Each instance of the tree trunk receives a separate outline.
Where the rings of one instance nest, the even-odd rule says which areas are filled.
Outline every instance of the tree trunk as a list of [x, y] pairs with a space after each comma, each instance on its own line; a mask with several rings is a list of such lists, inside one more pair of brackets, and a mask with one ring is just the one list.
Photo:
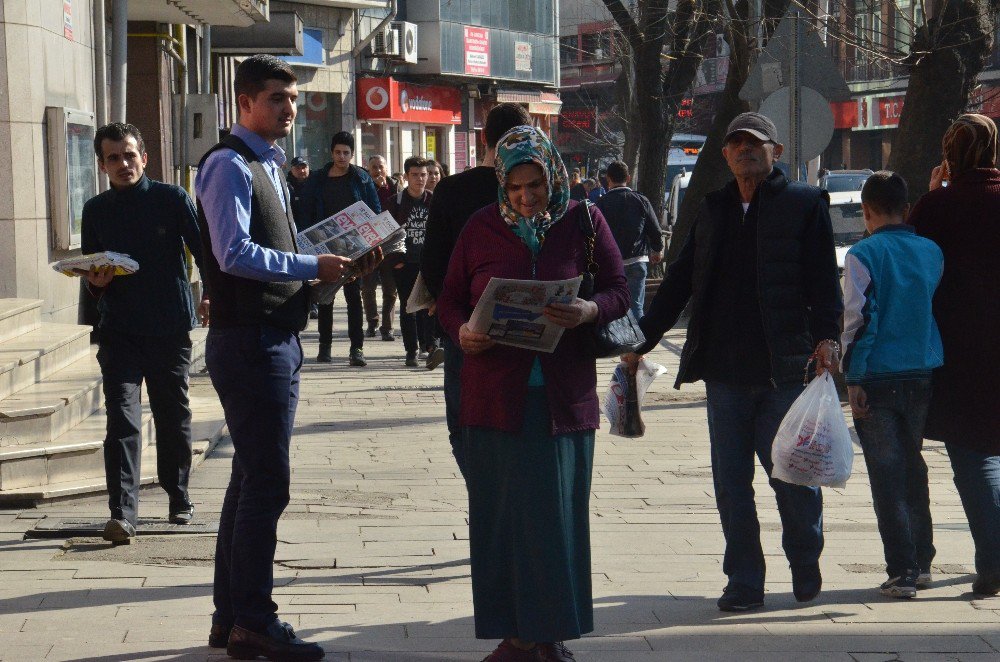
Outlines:
[[977, 78], [990, 52], [995, 24], [986, 0], [966, 0], [958, 2], [951, 0], [943, 5], [944, 13], [931, 19], [916, 34], [913, 46], [915, 63], [910, 67], [910, 75], [899, 127], [895, 133], [888, 167], [907, 179], [911, 202], [927, 191], [931, 170], [942, 161], [941, 138], [953, 120], [967, 108]]
[[[733, 177], [722, 155], [723, 140], [725, 136], [725, 130], [736, 115], [749, 109], [749, 104], [738, 96], [749, 75], [755, 45], [752, 31], [755, 26], [748, 21], [746, 2], [739, 2], [734, 8], [730, 5], [731, 16], [727, 22], [726, 38], [730, 48], [730, 60], [726, 83], [708, 135], [695, 166], [678, 214], [678, 219], [674, 226], [665, 262], [668, 266], [676, 259], [686, 240], [700, 205], [706, 194], [723, 186]], [[766, 24], [766, 34], [770, 34], [776, 26], [774, 19], [782, 16], [787, 10], [789, 0], [767, 0], [764, 5]]]

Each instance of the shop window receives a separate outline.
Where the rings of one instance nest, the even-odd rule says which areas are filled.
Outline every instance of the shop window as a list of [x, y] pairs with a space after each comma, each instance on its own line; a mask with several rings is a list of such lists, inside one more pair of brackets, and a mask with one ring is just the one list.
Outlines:
[[289, 137], [277, 143], [283, 148], [290, 159], [294, 156], [305, 158], [311, 168], [318, 168], [330, 161], [330, 142], [334, 134], [342, 128], [342, 112], [340, 95], [320, 92], [301, 92], [297, 100], [297, 112], [292, 131]]
[[559, 41], [560, 49], [560, 62], [564, 64], [570, 64], [578, 62], [580, 53], [579, 48], [579, 39], [578, 35], [560, 37]]

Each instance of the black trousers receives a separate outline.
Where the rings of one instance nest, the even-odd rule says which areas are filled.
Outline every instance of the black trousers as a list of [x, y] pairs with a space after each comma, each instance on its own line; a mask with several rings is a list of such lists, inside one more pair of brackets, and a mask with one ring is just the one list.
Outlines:
[[222, 403], [234, 451], [231, 474], [221, 511], [215, 558], [213, 624], [229, 627], [236, 625], [259, 632], [276, 619], [277, 605], [272, 601], [274, 559], [278, 521], [290, 498], [290, 441], [298, 401], [302, 351], [298, 336], [295, 332], [268, 326], [212, 328], [207, 338], [206, 359], [212, 381]]
[[404, 343], [404, 348], [407, 353], [415, 352], [419, 350], [428, 351], [437, 345], [436, 330], [436, 322], [429, 317], [426, 310], [421, 310], [414, 313], [407, 311], [406, 302], [413, 290], [419, 271], [419, 264], [412, 264], [404, 263], [401, 268], [395, 270], [394, 275], [399, 297], [400, 327]]
[[[364, 344], [364, 313], [361, 294], [361, 283], [356, 280], [346, 284], [342, 288], [347, 304], [348, 322], [348, 332], [352, 349], [362, 349]], [[317, 320], [320, 344], [328, 344], [332, 342], [333, 304], [318, 304], [318, 316]]]
[[[362, 279], [361, 290], [364, 310], [370, 329], [378, 326], [381, 332], [391, 332], [393, 327], [393, 314], [397, 296], [397, 292], [392, 265], [384, 260], [372, 273]], [[382, 292], [381, 325], [379, 325], [379, 312], [376, 295], [376, 288], [381, 284]]]
[[171, 510], [189, 505], [188, 484], [192, 458], [191, 417], [188, 394], [188, 378], [191, 359], [191, 342], [188, 332], [164, 337], [145, 337], [101, 329], [97, 358], [101, 367], [107, 417], [107, 429], [104, 447], [106, 478], [111, 516], [116, 519], [125, 519], [135, 525], [138, 515], [138, 489], [140, 484], [142, 435], [141, 385], [145, 380], [156, 430], [157, 474], [160, 485], [169, 494]]

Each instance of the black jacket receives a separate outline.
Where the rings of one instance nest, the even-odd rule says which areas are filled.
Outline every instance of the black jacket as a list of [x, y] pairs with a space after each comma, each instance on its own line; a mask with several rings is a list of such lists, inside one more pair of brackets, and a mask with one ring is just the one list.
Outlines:
[[[828, 195], [817, 188], [789, 181], [775, 168], [754, 194], [757, 207], [756, 287], [773, 384], [786, 383], [801, 378], [807, 360], [819, 340], [838, 338], [843, 306], [828, 206]], [[675, 387], [702, 379], [704, 367], [704, 344], [708, 334], [708, 313], [715, 288], [713, 276], [719, 268], [718, 255], [722, 229], [743, 217], [743, 210], [735, 181], [725, 187], [706, 196], [699, 209], [698, 216], [678, 259], [671, 264], [649, 310], [639, 324], [648, 340], [639, 353], [647, 352], [658, 344], [664, 333], [672, 327], [690, 300], [691, 314]], [[732, 319], [733, 328], [739, 328], [740, 319]]]
[[657, 222], [654, 209], [646, 196], [625, 186], [612, 188], [595, 203], [606, 219], [621, 253], [623, 261], [648, 255], [650, 251], [663, 251], [663, 242]]
[[[323, 186], [334, 163], [330, 162], [309, 175], [301, 192], [302, 202], [303, 219], [296, 218], [296, 223], [300, 230], [315, 224], [340, 210], [326, 210], [323, 195]], [[350, 182], [356, 201], [363, 201], [376, 213], [380, 213], [382, 210], [373, 180], [367, 171], [350, 163], [348, 172], [351, 176]]]

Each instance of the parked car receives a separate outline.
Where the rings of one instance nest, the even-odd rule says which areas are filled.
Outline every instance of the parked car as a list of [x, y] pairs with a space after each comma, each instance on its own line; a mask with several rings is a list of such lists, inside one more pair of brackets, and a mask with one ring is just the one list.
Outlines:
[[674, 176], [668, 189], [667, 203], [664, 212], [664, 218], [661, 224], [661, 228], [670, 232], [677, 221], [680, 207], [682, 201], [691, 178], [691, 172], [682, 169], [678, 174]]
[[861, 205], [860, 191], [849, 191], [847, 192], [830, 192], [830, 213], [838, 265], [842, 274], [847, 251], [865, 236], [866, 230]]
[[833, 170], [819, 178], [818, 186], [826, 190], [830, 193], [838, 193], [855, 191], [860, 192], [865, 182], [874, 172], [868, 168], [863, 170]]

